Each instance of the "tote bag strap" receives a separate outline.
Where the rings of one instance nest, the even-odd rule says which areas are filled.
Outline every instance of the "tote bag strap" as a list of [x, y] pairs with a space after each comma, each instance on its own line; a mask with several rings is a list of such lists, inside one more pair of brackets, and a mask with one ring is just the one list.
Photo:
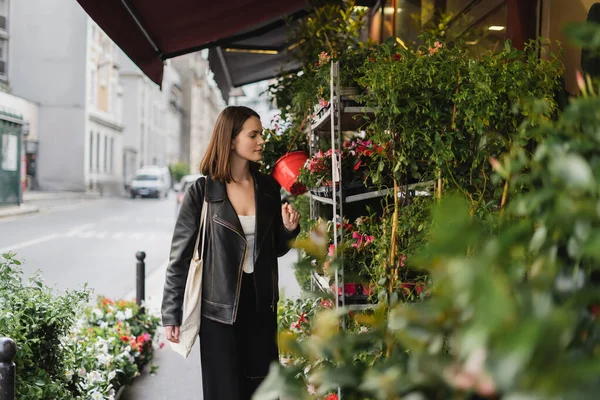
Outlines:
[[[198, 261], [203, 259], [204, 247], [205, 243], [206, 231], [206, 221], [208, 209], [208, 205], [206, 201], [207, 200], [203, 200], [199, 230], [194, 249], [194, 260]], [[200, 237], [202, 235], [202, 246], [200, 252], [200, 258], [198, 258], [198, 248]]]

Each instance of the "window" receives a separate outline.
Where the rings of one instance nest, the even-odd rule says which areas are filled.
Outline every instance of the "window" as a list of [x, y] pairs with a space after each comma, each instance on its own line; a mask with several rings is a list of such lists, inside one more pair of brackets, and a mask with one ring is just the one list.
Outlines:
[[8, 0], [0, 0], [0, 29], [7, 31], [8, 30], [7, 26], [8, 12]]
[[106, 62], [104, 61], [100, 64], [99, 68], [100, 84], [102, 87], [106, 87], [108, 80], [108, 70], [110, 65]]
[[108, 170], [108, 136], [104, 136], [104, 164], [103, 171], [106, 173]]
[[100, 168], [100, 134], [98, 131], [96, 134], [96, 167], [95, 165], [96, 172], [99, 172]]
[[110, 173], [112, 174], [114, 171], [114, 138], [111, 138], [110, 141], [110, 164], [109, 162], [110, 168]]
[[90, 105], [96, 106], [98, 96], [97, 92], [98, 88], [97, 77], [97, 73], [95, 68], [90, 69], [90, 80], [89, 101]]
[[6, 69], [6, 64], [8, 49], [8, 42], [6, 39], [0, 38], [0, 76], [6, 76], [7, 68]]
[[89, 170], [90, 172], [93, 171], [93, 164], [94, 144], [94, 133], [90, 131], [89, 155]]

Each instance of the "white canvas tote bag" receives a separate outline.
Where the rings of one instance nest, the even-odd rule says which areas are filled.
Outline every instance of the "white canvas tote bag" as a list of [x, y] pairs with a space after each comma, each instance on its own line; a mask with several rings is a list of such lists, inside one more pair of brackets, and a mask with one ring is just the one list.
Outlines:
[[[182, 312], [182, 322], [180, 328], [179, 343], [169, 342], [172, 350], [186, 358], [187, 358], [198, 336], [200, 327], [201, 315], [202, 291], [203, 257], [206, 232], [207, 202], [203, 201], [199, 230], [194, 249], [194, 254], [190, 263], [188, 275], [185, 288]], [[201, 233], [202, 231], [202, 247], [200, 247], [200, 256], [198, 256], [198, 246]]]

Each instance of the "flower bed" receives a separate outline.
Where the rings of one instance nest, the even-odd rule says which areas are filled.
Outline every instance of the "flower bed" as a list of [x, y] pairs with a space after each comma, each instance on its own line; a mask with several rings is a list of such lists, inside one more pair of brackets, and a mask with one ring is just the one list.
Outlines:
[[114, 399], [116, 392], [122, 387], [131, 383], [140, 373], [143, 367], [151, 362], [154, 349], [154, 338], [160, 322], [158, 317], [142, 313], [134, 301], [115, 301], [105, 298], [99, 298], [96, 307], [86, 309], [84, 318], [80, 322], [73, 335], [64, 340], [69, 355], [65, 375], [79, 392], [81, 397], [87, 399]]

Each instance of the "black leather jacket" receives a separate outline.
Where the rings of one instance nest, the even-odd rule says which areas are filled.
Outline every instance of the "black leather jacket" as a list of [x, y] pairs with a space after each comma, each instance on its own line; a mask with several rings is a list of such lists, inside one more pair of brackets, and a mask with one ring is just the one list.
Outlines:
[[[199, 178], [187, 191], [182, 203], [174, 230], [162, 304], [162, 325], [181, 325], [184, 291], [193, 250], [198, 232], [204, 194], [208, 205], [206, 239], [203, 268], [202, 315], [210, 319], [232, 325], [236, 318], [239, 300], [244, 258], [247, 244], [239, 219], [227, 196], [225, 183], [208, 178]], [[278, 282], [278, 258], [289, 251], [289, 242], [297, 236], [300, 230], [288, 231], [283, 224], [281, 215], [280, 188], [273, 178], [253, 170], [255, 186], [256, 216], [256, 227], [254, 257], [254, 275], [258, 310], [275, 309], [279, 297]]]

